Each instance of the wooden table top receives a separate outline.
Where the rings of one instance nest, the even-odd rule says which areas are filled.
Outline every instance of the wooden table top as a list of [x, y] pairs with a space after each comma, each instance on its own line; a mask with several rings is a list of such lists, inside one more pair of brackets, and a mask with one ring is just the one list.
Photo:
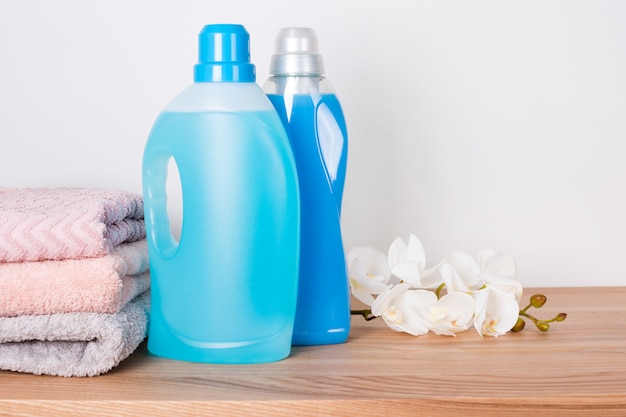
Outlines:
[[525, 299], [536, 291], [546, 294], [549, 302], [536, 315], [547, 318], [561, 311], [568, 313], [567, 321], [553, 325], [549, 332], [542, 333], [529, 323], [524, 331], [497, 338], [481, 337], [471, 329], [454, 337], [430, 335], [416, 337], [391, 331], [380, 318], [366, 323], [360, 316], [353, 316], [351, 336], [346, 344], [311, 347], [294, 347], [290, 357], [280, 362], [258, 365], [212, 365], [177, 362], [149, 355], [144, 344], [129, 358], [108, 374], [91, 378], [67, 378], [0, 372], [0, 416], [60, 415], [129, 416], [176, 416], [197, 415], [242, 416], [312, 415], [317, 416], [494, 416], [626, 416], [626, 287], [598, 288], [526, 288]]

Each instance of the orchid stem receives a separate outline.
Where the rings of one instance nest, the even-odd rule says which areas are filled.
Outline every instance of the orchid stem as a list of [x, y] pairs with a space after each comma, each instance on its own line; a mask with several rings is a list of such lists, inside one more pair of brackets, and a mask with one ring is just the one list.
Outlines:
[[519, 315], [525, 317], [529, 319], [534, 323], [536, 324], [538, 321], [538, 319], [531, 315], [525, 312], [529, 308], [527, 307], [519, 312]]
[[520, 315], [525, 315], [526, 317], [526, 313], [529, 308], [532, 307], [532, 304], [529, 303], [524, 309], [520, 310]]
[[371, 309], [364, 309], [360, 310], [351, 310], [351, 314], [354, 315], [361, 315], [366, 321], [370, 321], [377, 318], [377, 316], [373, 316], [371, 312]]

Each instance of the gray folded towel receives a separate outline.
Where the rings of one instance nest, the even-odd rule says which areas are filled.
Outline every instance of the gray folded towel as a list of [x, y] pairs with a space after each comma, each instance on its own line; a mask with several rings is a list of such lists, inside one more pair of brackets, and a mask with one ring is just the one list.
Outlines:
[[70, 313], [8, 317], [0, 317], [0, 369], [42, 375], [69, 376], [95, 376], [109, 371], [132, 353], [146, 337], [148, 325], [150, 305], [150, 293], [146, 291], [126, 304], [121, 310], [115, 313]]

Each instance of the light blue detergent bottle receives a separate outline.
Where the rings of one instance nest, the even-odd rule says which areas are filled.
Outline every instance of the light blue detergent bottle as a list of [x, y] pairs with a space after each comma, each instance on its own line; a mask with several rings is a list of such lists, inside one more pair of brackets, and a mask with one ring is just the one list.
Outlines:
[[340, 226], [340, 215], [346, 170], [347, 148], [347, 133], [341, 106], [329, 82], [325, 77], [322, 57], [318, 52], [318, 39], [311, 28], [284, 28], [279, 31], [276, 41], [276, 50], [271, 60], [270, 76], [264, 86], [264, 90], [277, 110], [286, 127], [296, 161], [301, 195], [301, 232], [299, 294], [293, 338], [293, 345], [312, 345], [342, 343], [348, 338], [350, 323], [350, 297], [346, 263]]
[[[151, 270], [152, 307], [147, 350], [156, 355], [184, 361], [214, 363], [259, 363], [279, 360], [289, 356], [296, 307], [299, 248], [299, 190], [295, 163], [286, 132], [277, 113], [262, 90], [255, 82], [255, 67], [249, 60], [249, 35], [242, 25], [207, 25], [200, 34], [199, 63], [195, 66], [194, 83], [167, 105], [155, 122], [145, 148], [143, 160], [143, 188]], [[174, 160], [178, 168], [182, 198], [182, 223], [180, 239], [176, 240], [171, 233], [167, 207], [166, 181], [170, 159]]]

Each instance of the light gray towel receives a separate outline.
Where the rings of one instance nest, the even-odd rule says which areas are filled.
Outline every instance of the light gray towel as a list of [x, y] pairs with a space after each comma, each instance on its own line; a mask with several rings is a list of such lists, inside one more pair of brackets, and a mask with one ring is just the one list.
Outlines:
[[150, 292], [146, 291], [126, 304], [118, 313], [71, 313], [9, 317], [0, 317], [0, 369], [42, 375], [69, 376], [95, 376], [109, 371], [130, 355], [146, 337], [148, 325], [150, 305]]

